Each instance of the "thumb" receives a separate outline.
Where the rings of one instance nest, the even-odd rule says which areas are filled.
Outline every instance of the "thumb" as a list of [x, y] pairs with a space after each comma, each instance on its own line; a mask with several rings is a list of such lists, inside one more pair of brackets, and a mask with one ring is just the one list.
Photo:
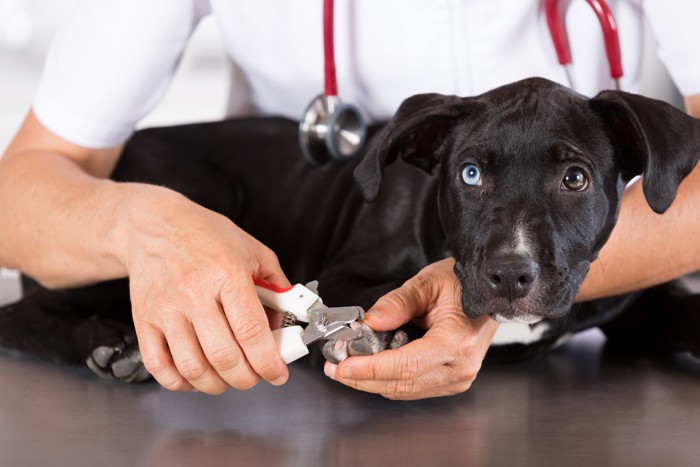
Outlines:
[[429, 300], [426, 291], [417, 286], [415, 280], [409, 280], [399, 288], [394, 290], [383, 296], [365, 313], [364, 322], [374, 330], [379, 331], [386, 331], [395, 329], [415, 318], [421, 317], [425, 314], [429, 304]]
[[439, 307], [442, 300], [451, 305], [454, 305], [454, 288], [457, 283], [454, 273], [454, 258], [446, 258], [427, 266], [397, 289], [381, 297], [377, 302], [365, 315], [364, 321], [373, 329], [379, 331], [393, 330], [414, 319], [423, 317], [430, 312], [432, 308]]

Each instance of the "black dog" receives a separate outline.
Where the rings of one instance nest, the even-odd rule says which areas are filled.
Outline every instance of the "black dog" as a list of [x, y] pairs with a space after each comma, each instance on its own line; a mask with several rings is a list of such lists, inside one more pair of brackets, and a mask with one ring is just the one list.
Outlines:
[[[295, 122], [272, 118], [239, 120], [145, 130], [134, 135], [113, 174], [114, 180], [144, 182], [168, 186], [200, 204], [225, 215], [275, 251], [291, 281], [319, 280], [321, 294], [329, 305], [372, 305], [377, 298], [400, 285], [427, 264], [452, 255], [456, 261], [455, 271], [462, 285], [462, 306], [469, 318], [488, 314], [499, 322], [518, 323], [538, 334], [537, 343], [493, 346], [489, 354], [495, 358], [520, 358], [544, 351], [566, 334], [599, 325], [619, 341], [640, 342], [667, 350], [688, 350], [700, 356], [699, 300], [668, 285], [633, 294], [571, 307], [580, 284], [615, 223], [623, 188], [632, 177], [643, 173], [643, 189], [649, 205], [660, 214], [668, 208], [682, 179], [692, 170], [700, 154], [700, 122], [662, 102], [622, 92], [606, 91], [590, 100], [544, 79], [527, 79], [472, 98], [428, 94], [407, 98], [389, 124], [376, 131], [362, 161], [311, 168], [300, 156]], [[0, 345], [60, 362], [89, 365], [98, 374], [131, 381], [148, 377], [139, 359], [130, 312], [127, 281], [120, 280], [72, 290], [25, 289], [25, 299], [0, 309]], [[386, 167], [398, 158], [408, 163]], [[661, 303], [668, 311], [654, 312]]]

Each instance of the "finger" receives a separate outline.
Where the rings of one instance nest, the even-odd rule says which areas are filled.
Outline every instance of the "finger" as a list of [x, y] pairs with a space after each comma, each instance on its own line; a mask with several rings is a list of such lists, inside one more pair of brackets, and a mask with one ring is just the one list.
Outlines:
[[222, 290], [221, 301], [226, 317], [236, 340], [254, 371], [265, 380], [275, 385], [284, 384], [288, 378], [288, 370], [281, 358], [273, 337], [268, 320], [253, 284], [252, 280], [240, 282], [229, 290]]
[[217, 303], [210, 304], [218, 312], [196, 317], [193, 325], [203, 351], [208, 361], [221, 378], [230, 386], [240, 390], [252, 388], [260, 381], [260, 377], [256, 374], [245, 358], [242, 350], [236, 341], [227, 321], [223, 311]]
[[394, 290], [383, 296], [368, 310], [363, 319], [372, 329], [379, 331], [385, 331], [395, 329], [417, 317], [425, 313], [428, 308], [429, 300], [425, 291], [415, 286], [414, 280], [410, 280], [399, 288]]
[[282, 270], [278, 262], [276, 267], [270, 267], [269, 264], [265, 264], [265, 266], [260, 268], [260, 271], [256, 274], [256, 278], [262, 279], [272, 284], [277, 285], [281, 287], [287, 287], [291, 285], [291, 283]]
[[[470, 386], [476, 374], [458, 374], [458, 368], [444, 365], [426, 374], [414, 379], [402, 380], [365, 380], [347, 379], [340, 377], [333, 378], [344, 385], [362, 391], [381, 395], [390, 399], [403, 400], [412, 400], [424, 398], [451, 395], [466, 391]], [[458, 378], [460, 382], [453, 382]]]
[[427, 266], [397, 289], [380, 298], [377, 302], [365, 315], [364, 320], [375, 330], [390, 330], [395, 329], [413, 319], [421, 318], [436, 308], [443, 308], [460, 309], [459, 296], [456, 292], [458, 283], [453, 272], [454, 259], [448, 258]]
[[161, 331], [155, 329], [149, 326], [136, 326], [139, 348], [146, 369], [156, 380], [160, 385], [166, 389], [174, 391], [188, 391], [195, 388], [179, 373], [176, 367], [171, 356], [166, 340]]
[[210, 394], [220, 394], [228, 390], [228, 385], [218, 374], [207, 360], [197, 339], [195, 331], [192, 325], [183, 319], [169, 321], [164, 331], [172, 357], [178, 372], [193, 386], [198, 390]]
[[336, 372], [337, 378], [360, 380], [380, 380], [384, 381], [399, 380], [410, 380], [418, 378], [452, 361], [452, 355], [442, 342], [426, 333], [424, 337], [411, 342], [397, 349], [389, 349], [370, 356], [351, 357], [339, 363]]
[[[430, 388], [425, 391], [411, 394], [401, 398], [400, 400], [416, 400], [428, 398], [453, 396], [454, 395], [463, 393], [470, 389], [473, 381], [465, 382], [451, 383], [441, 387]], [[397, 396], [390, 394], [382, 394], [382, 396], [388, 398], [388, 399], [399, 400]]]
[[278, 311], [268, 307], [264, 307], [265, 312], [271, 330], [278, 329], [282, 326], [283, 321], [283, 317], [282, 313]]
[[450, 312], [441, 316], [423, 336], [397, 349], [386, 350], [373, 355], [349, 358], [339, 364], [338, 373], [341, 377], [356, 379], [385, 380], [406, 379], [419, 377], [445, 364], [454, 366], [459, 364], [480, 365], [498, 326], [488, 316], [478, 320], [471, 320], [461, 313]]
[[[337, 366], [326, 364], [326, 373], [340, 382], [356, 389], [379, 394], [392, 399], [410, 399], [455, 394], [467, 390], [476, 377], [485, 353], [497, 328], [490, 320], [469, 320], [465, 316], [452, 313], [443, 315], [428, 331], [424, 337], [396, 350], [381, 352], [373, 356], [361, 357], [351, 357]], [[401, 371], [405, 364], [401, 362], [402, 352], [408, 348], [417, 353], [413, 359], [428, 355], [434, 350], [443, 357], [444, 363], [440, 364], [440, 358], [426, 361], [425, 368], [434, 367], [424, 372], [419, 367], [416, 378], [410, 371]], [[390, 376], [385, 380], [374, 376], [382, 377]]]

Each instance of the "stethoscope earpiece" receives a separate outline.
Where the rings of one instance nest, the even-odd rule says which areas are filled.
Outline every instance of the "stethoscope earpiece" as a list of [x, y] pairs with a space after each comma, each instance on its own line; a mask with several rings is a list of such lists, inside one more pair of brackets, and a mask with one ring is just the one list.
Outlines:
[[342, 161], [353, 157], [361, 151], [366, 138], [366, 123], [358, 108], [350, 104], [342, 104], [337, 96], [321, 94], [314, 99], [306, 109], [303, 119], [300, 123], [299, 132], [300, 145], [305, 158], [314, 165], [320, 166], [332, 160]]

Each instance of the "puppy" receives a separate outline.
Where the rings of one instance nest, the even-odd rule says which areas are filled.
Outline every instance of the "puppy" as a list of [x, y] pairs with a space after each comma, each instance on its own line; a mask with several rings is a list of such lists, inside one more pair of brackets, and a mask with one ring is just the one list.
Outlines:
[[[623, 92], [605, 91], [590, 100], [548, 80], [533, 78], [504, 86], [479, 96], [466, 98], [428, 94], [408, 98], [388, 124], [374, 130], [366, 154], [358, 161], [313, 168], [304, 162], [298, 148], [296, 123], [279, 118], [248, 119], [145, 130], [136, 134], [127, 145], [112, 178], [119, 181], [137, 181], [169, 186], [200, 204], [225, 215], [275, 251], [292, 282], [318, 278], [320, 294], [330, 306], [357, 305], [369, 308], [380, 296], [397, 287], [428, 264], [449, 256], [455, 257], [463, 310], [471, 318], [487, 315], [509, 327], [519, 327], [530, 333], [522, 343], [499, 335], [488, 355], [495, 359], [513, 360], [540, 354], [572, 332], [599, 325], [618, 342], [644, 342], [664, 350], [688, 350], [700, 356], [700, 326], [690, 323], [699, 318], [690, 312], [697, 299], [668, 285], [633, 294], [571, 306], [580, 284], [614, 226], [624, 188], [633, 177], [643, 174], [644, 195], [652, 209], [661, 214], [671, 205], [680, 182], [696, 164], [700, 148], [700, 123], [666, 103]], [[24, 300], [0, 309], [0, 345], [66, 363], [85, 363], [101, 376], [134, 382], [146, 378], [130, 318], [128, 285], [124, 279], [71, 290], [27, 289]], [[362, 340], [354, 343], [330, 342], [323, 347], [326, 358], [336, 362], [356, 353], [371, 353], [406, 342], [405, 335], [376, 334], [365, 326]], [[675, 310], [660, 319], [647, 304], [664, 302]]]

